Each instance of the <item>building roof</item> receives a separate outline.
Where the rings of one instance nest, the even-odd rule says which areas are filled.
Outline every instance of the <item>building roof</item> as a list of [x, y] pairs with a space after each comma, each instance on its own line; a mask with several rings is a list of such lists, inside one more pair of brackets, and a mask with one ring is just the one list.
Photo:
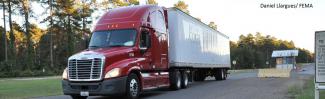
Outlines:
[[294, 56], [298, 56], [298, 52], [300, 51], [297, 50], [275, 50], [274, 52], [273, 50], [272, 57], [285, 57]]

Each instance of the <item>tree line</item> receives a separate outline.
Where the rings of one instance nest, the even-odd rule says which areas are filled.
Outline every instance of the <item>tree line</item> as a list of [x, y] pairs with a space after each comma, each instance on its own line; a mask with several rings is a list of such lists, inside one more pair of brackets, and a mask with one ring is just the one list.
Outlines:
[[252, 33], [245, 35], [240, 35], [238, 42], [230, 41], [231, 59], [232, 61], [236, 60], [236, 65], [232, 64], [232, 68], [235, 69], [241, 69], [262, 68], [266, 68], [275, 67], [275, 62], [276, 64], [275, 58], [271, 57], [273, 51], [276, 50], [299, 50], [298, 56], [296, 58], [296, 62], [299, 63], [310, 63], [314, 61], [314, 53], [313, 53], [308, 50], [301, 48], [297, 48], [294, 43], [293, 41], [290, 41], [278, 39], [269, 35], [264, 36], [260, 33], [258, 31], [255, 35], [251, 34]]
[[[0, 27], [0, 77], [34, 76], [55, 75], [61, 74], [63, 69], [67, 66], [67, 58], [75, 53], [85, 49], [87, 40], [91, 34], [90, 26], [94, 21], [94, 17], [101, 17], [93, 15], [97, 12], [104, 12], [102, 14], [110, 9], [123, 6], [139, 5], [139, 0], [55, 0], [1, 0], [0, 9], [2, 10], [3, 18]], [[253, 68], [249, 66], [259, 67], [257, 66], [265, 67], [262, 63], [266, 61], [265, 46], [270, 49], [267, 53], [271, 53], [271, 48], [276, 49], [287, 49], [294, 48], [294, 44], [286, 41], [278, 40], [275, 37], [266, 36], [268, 37], [247, 35], [248, 36], [241, 36], [239, 42], [231, 42], [231, 58], [238, 60], [238, 63], [241, 63], [240, 68]], [[178, 1], [174, 6], [189, 14], [188, 5], [183, 1]], [[42, 15], [46, 17], [41, 19], [40, 15], [36, 15], [31, 4], [38, 4], [42, 6]], [[307, 50], [301, 49], [303, 53], [302, 58], [298, 58], [298, 62], [304, 62], [308, 61], [311, 62], [310, 58], [305, 58], [303, 55], [310, 57], [311, 53]], [[30, 19], [36, 19], [43, 20], [39, 23], [31, 23]], [[157, 4], [156, 0], [147, 0], [147, 4]], [[18, 23], [14, 16], [23, 18], [23, 22]], [[208, 25], [217, 30], [217, 25], [213, 22]], [[44, 24], [47, 28], [39, 28]], [[253, 48], [255, 50], [248, 50], [249, 47]], [[253, 56], [248, 58], [247, 55]]]

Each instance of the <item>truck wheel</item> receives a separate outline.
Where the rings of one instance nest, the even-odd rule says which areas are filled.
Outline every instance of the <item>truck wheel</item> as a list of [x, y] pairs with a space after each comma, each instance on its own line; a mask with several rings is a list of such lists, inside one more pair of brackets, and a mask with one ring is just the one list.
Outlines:
[[227, 76], [227, 70], [225, 69], [223, 69], [223, 79], [221, 80], [226, 80]]
[[214, 72], [216, 72], [215, 75], [215, 79], [218, 80], [225, 80], [226, 76], [224, 70], [222, 69], [218, 69]]
[[181, 81], [181, 87], [183, 88], [187, 88], [189, 80], [188, 75], [186, 72], [187, 71], [182, 71], [181, 74], [182, 74]]
[[129, 99], [137, 99], [139, 95], [140, 90], [140, 86], [138, 85], [140, 85], [139, 80], [136, 74], [130, 74], [127, 79], [126, 88], [126, 98]]
[[170, 75], [170, 85], [171, 89], [176, 90], [180, 89], [181, 87], [181, 75], [179, 71], [177, 70], [175, 70], [171, 72]]
[[87, 99], [87, 96], [83, 96], [75, 95], [71, 95], [71, 98], [74, 99]]

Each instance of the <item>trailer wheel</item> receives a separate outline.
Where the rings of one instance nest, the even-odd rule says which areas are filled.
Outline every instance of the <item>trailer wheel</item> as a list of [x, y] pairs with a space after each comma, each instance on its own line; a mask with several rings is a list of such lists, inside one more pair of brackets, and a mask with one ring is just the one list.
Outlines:
[[223, 80], [227, 80], [226, 79], [228, 75], [227, 74], [227, 70], [225, 69], [223, 69], [223, 75], [224, 73]]
[[180, 89], [181, 87], [181, 74], [178, 70], [174, 70], [173, 72], [172, 70], [169, 76], [170, 76], [170, 85], [171, 89], [176, 90]]
[[181, 80], [181, 87], [183, 88], [187, 88], [189, 80], [188, 75], [186, 72], [187, 71], [182, 71], [181, 74], [182, 75]]
[[226, 74], [224, 70], [225, 69], [217, 69], [215, 72], [215, 79], [218, 80], [225, 80], [226, 78]]
[[126, 98], [129, 99], [137, 99], [139, 95], [140, 91], [140, 83], [138, 78], [136, 74], [130, 74], [127, 79], [126, 88]]
[[87, 99], [87, 96], [74, 95], [71, 95], [71, 98], [74, 99]]

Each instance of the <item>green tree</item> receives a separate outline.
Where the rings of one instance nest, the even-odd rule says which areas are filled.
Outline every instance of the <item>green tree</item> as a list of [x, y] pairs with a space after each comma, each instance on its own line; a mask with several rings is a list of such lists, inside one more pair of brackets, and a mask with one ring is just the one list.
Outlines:
[[[48, 48], [51, 50], [49, 51], [50, 55], [49, 58], [46, 59], [49, 59], [49, 62], [45, 62], [50, 64], [49, 65], [52, 69], [54, 66], [54, 60], [53, 56], [54, 58], [53, 51], [53, 24], [54, 26], [53, 22], [53, 18], [54, 16], [53, 11], [54, 13], [53, 9], [56, 3], [54, 5], [53, 2], [54, 4], [53, 0], [39, 0], [38, 2], [42, 4], [44, 7], [44, 5], [46, 6], [47, 4], [47, 7], [44, 8], [46, 9], [44, 13], [49, 14], [41, 23], [49, 22], [47, 23], [49, 23], [47, 31], [47, 34], [51, 36], [48, 38], [51, 38], [47, 40], [49, 40], [49, 44]], [[40, 57], [40, 56], [42, 55], [39, 55], [43, 53], [39, 52], [40, 53], [36, 56]], [[40, 66], [41, 61], [39, 60], [38, 61]], [[38, 47], [37, 49], [39, 49]], [[48, 65], [47, 63], [46, 65]]]
[[158, 4], [156, 1], [156, 0], [147, 0], [148, 4], [156, 4], [154, 5]]
[[179, 9], [188, 14], [189, 14], [188, 5], [189, 4], [187, 4], [183, 1], [178, 1], [175, 5], [174, 3], [174, 7], [178, 8]]
[[313, 53], [311, 53], [311, 52], [307, 50], [302, 48], [298, 48], [299, 52], [298, 56], [296, 58], [296, 62], [299, 63], [310, 63], [314, 62]]
[[130, 6], [131, 5], [139, 5], [139, 1], [137, 0], [128, 0]]
[[103, 0], [100, 4], [100, 5], [103, 9], [108, 10], [110, 9], [119, 7], [124, 6], [135, 5], [139, 5], [139, 1], [137, 0], [130, 0], [126, 1], [122, 0]]
[[16, 62], [16, 49], [15, 38], [13, 30], [13, 26], [12, 15], [13, 14], [12, 7], [15, 7], [18, 2], [19, 1], [7, 0], [8, 5], [7, 3], [8, 11], [7, 9], [8, 15], [10, 32], [9, 30], [10, 37], [9, 41], [10, 39], [9, 45], [10, 53], [9, 57], [10, 55], [10, 59], [14, 61], [13, 64], [13, 66]]
[[214, 28], [212, 29], [217, 30], [217, 26], [214, 22], [210, 22], [209, 25], [209, 27]]
[[[61, 66], [53, 71], [57, 72], [61, 72], [61, 69], [65, 67], [67, 63], [66, 60], [67, 58], [76, 52], [77, 52], [86, 48], [83, 46], [78, 46], [82, 43], [84, 43], [87, 37], [86, 35], [90, 35], [90, 26], [89, 26], [92, 22], [91, 16], [93, 12], [97, 8], [99, 4], [97, 4], [96, 0], [75, 0], [77, 1], [71, 0], [58, 0], [50, 2], [52, 0], [41, 0], [42, 5], [48, 9], [47, 13], [50, 12], [49, 16], [42, 21], [44, 23], [49, 23], [49, 27], [47, 29], [45, 34], [41, 36], [37, 50], [40, 50], [38, 57], [49, 57], [39, 60], [40, 65], [47, 65], [52, 64], [48, 67], [43, 68], [55, 68], [52, 66]], [[53, 53], [52, 57], [47, 55], [47, 53]]]
[[46, 31], [40, 28], [35, 24], [30, 24], [30, 28], [29, 26], [30, 30], [29, 28], [31, 35], [31, 41], [33, 44], [32, 49], [33, 47], [34, 52], [32, 53], [34, 53], [33, 57], [34, 57], [33, 59], [34, 65], [30, 67], [33, 70], [39, 70], [43, 69], [41, 67], [41, 65], [39, 60], [43, 57], [38, 56], [40, 55], [40, 51], [42, 51], [38, 49], [40, 45], [40, 43], [39, 43], [42, 36], [44, 35]]
[[6, 46], [5, 45], [6, 42], [2, 42], [5, 41], [6, 41], [5, 34], [6, 36], [6, 32], [4, 32], [4, 29], [1, 25], [0, 27], [1, 34], [0, 37], [0, 46], [1, 44], [0, 51], [0, 62], [4, 61], [5, 59], [6, 61], [5, 57], [5, 53], [6, 55], [5, 50]]
[[[263, 34], [258, 32], [254, 36], [253, 34], [241, 35], [238, 40], [236, 44], [236, 42], [231, 42], [230, 45], [231, 56], [231, 60], [236, 60], [238, 64], [236, 68], [263, 68], [273, 66], [275, 66], [275, 59], [271, 57], [272, 51], [277, 50], [288, 50], [297, 49], [295, 46], [293, 41], [281, 40], [278, 39], [269, 35], [265, 36], [261, 35]], [[297, 58], [297, 62], [312, 62], [313, 60], [313, 53], [311, 53], [307, 50], [298, 48], [299, 50], [299, 55]], [[266, 62], [269, 62], [269, 65], [266, 64]]]
[[[1, 54], [4, 56], [2, 56], [6, 62], [7, 60], [8, 62], [8, 47], [6, 32], [7, 34], [6, 27], [6, 14], [5, 16], [6, 12], [6, 3], [8, 3], [4, 0], [1, 1], [2, 5], [1, 9], [3, 10], [2, 14], [3, 12], [3, 26], [1, 30], [3, 31], [1, 31], [2, 33], [2, 37], [0, 39], [1, 39], [0, 41], [4, 43], [2, 44], [0, 44], [1, 45], [3, 45], [2, 48], [1, 52], [5, 52]], [[0, 60], [1, 62], [1, 58]]]
[[[27, 67], [35, 66], [34, 65], [34, 50], [33, 45], [34, 45], [31, 39], [30, 27], [29, 28], [30, 24], [29, 19], [31, 11], [30, 2], [29, 0], [19, 0], [20, 9], [21, 9], [20, 13], [23, 15], [24, 15], [25, 22], [24, 26], [25, 24], [25, 32], [27, 44], [27, 51], [26, 56], [28, 56], [27, 61]], [[29, 67], [28, 69], [30, 69]]]

